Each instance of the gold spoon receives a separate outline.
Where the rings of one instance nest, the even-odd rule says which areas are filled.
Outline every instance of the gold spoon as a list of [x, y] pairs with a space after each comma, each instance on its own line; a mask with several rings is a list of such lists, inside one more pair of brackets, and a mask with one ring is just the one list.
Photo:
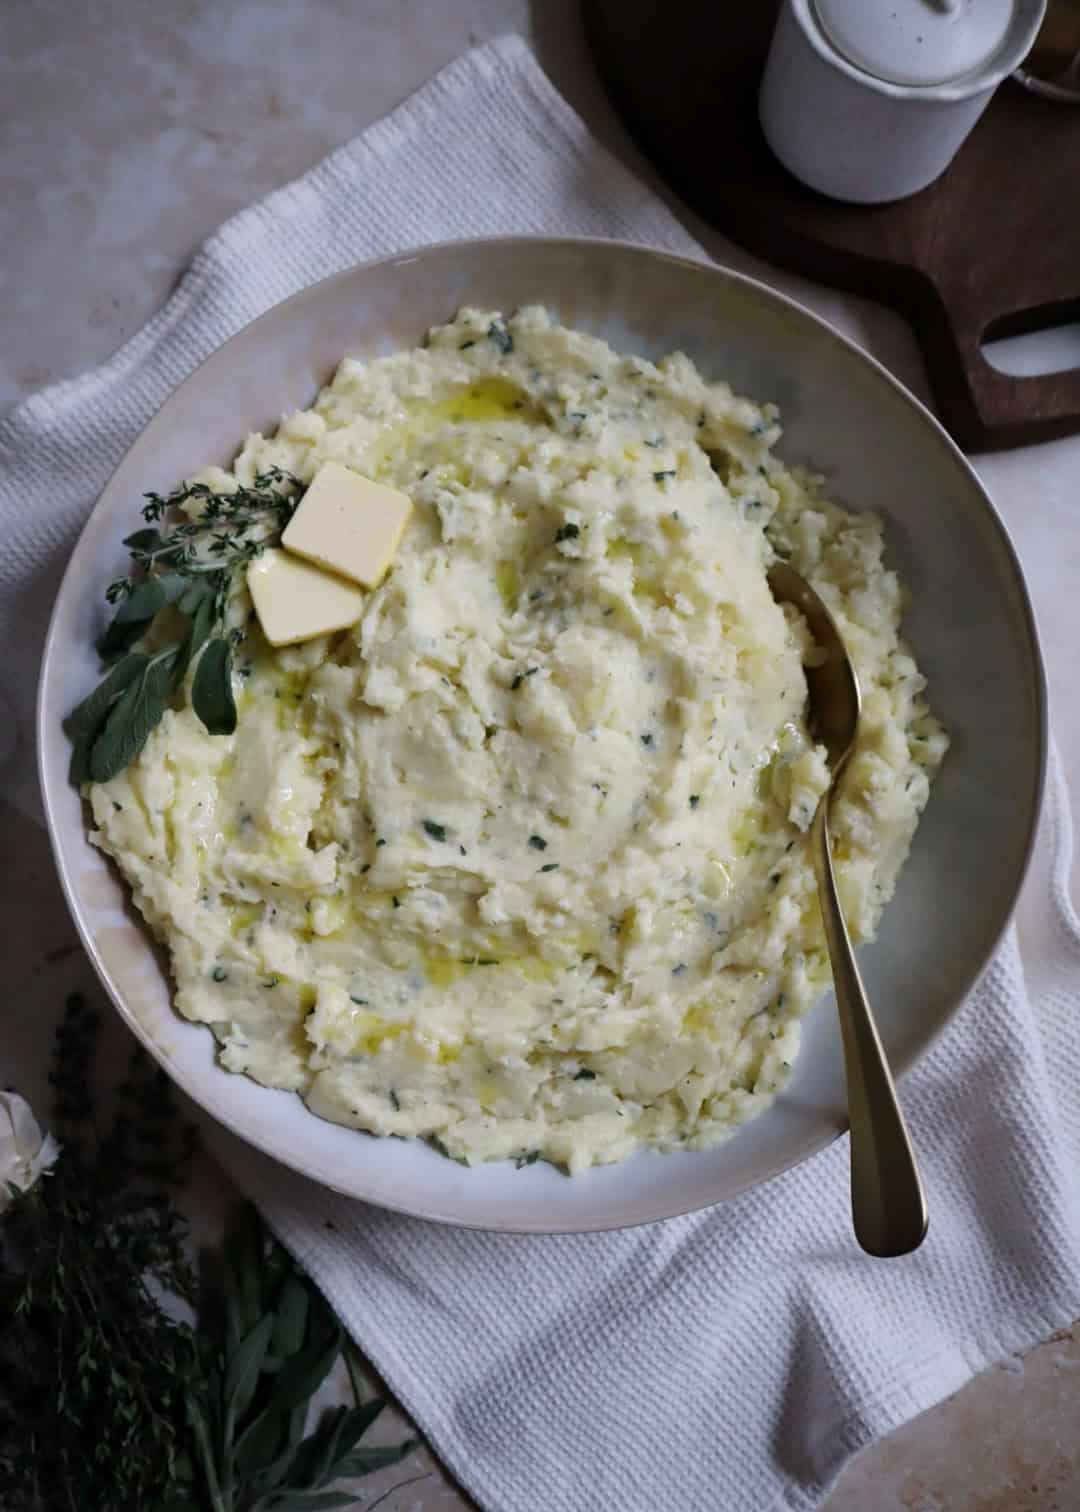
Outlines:
[[841, 1028], [849, 1109], [852, 1218], [856, 1237], [864, 1250], [878, 1257], [894, 1257], [914, 1251], [924, 1239], [928, 1224], [926, 1201], [916, 1161], [894, 1085], [857, 966], [841, 908], [832, 861], [829, 828], [830, 803], [858, 738], [861, 701], [857, 676], [839, 632], [826, 606], [806, 580], [786, 563], [778, 562], [769, 569], [768, 582], [775, 600], [793, 604], [802, 612], [817, 646], [826, 654], [821, 666], [806, 668], [811, 734], [826, 748], [831, 776], [830, 787], [821, 798], [809, 834]]

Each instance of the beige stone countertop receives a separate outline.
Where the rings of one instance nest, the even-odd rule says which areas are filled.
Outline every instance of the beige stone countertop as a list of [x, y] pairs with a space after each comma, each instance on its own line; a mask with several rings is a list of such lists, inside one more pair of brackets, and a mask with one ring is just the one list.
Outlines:
[[[575, 0], [216, 0], [6, 0], [0, 25], [0, 386], [0, 406], [103, 360], [156, 310], [200, 242], [231, 214], [314, 164], [330, 149], [355, 135], [468, 46], [513, 29], [529, 34], [554, 81], [604, 140], [654, 182], [627, 141], [593, 74]], [[861, 1456], [842, 1476], [826, 1512], [1071, 1512], [1080, 1507], [1080, 1325], [1005, 1368], [996, 1369]], [[44, 1054], [66, 992], [92, 978], [61, 897], [45, 834], [2, 805], [4, 843], [0, 871], [6, 1011], [0, 1078], [44, 1102]], [[355, 1505], [365, 1508], [399, 1481], [401, 1487], [380, 1504], [385, 1512], [458, 1512], [469, 1505], [423, 1451], [365, 1484]], [[123, 1056], [127, 1032], [116, 1019], [109, 1022], [109, 1055]], [[919, 383], [914, 349], [900, 376]], [[708, 247], [711, 235], [691, 216], [679, 211]]]

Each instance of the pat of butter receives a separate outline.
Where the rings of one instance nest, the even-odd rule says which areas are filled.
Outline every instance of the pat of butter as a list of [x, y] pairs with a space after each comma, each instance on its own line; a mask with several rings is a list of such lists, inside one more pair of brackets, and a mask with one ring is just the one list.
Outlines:
[[356, 623], [363, 614], [366, 596], [351, 583], [278, 549], [271, 548], [264, 551], [247, 569], [247, 583], [262, 630], [271, 645], [280, 647], [308, 640], [346, 628]]
[[329, 462], [320, 467], [281, 538], [283, 546], [291, 552], [369, 588], [376, 588], [390, 565], [413, 507], [408, 497], [398, 491], [365, 478], [338, 463]]

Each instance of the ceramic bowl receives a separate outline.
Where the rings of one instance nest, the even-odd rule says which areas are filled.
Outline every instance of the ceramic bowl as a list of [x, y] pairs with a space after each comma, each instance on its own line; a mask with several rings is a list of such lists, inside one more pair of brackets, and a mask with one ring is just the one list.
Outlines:
[[86, 839], [87, 814], [67, 780], [68, 748], [60, 721], [99, 676], [92, 646], [105, 618], [101, 588], [125, 566], [122, 538], [131, 531], [143, 491], [167, 488], [205, 462], [228, 464], [249, 429], [272, 430], [283, 411], [309, 404], [345, 354], [369, 357], [409, 347], [463, 304], [508, 308], [541, 301], [562, 320], [651, 358], [681, 348], [706, 373], [782, 408], [784, 459], [808, 463], [826, 476], [830, 495], [853, 509], [877, 509], [887, 521], [888, 554], [912, 590], [907, 630], [953, 743], [877, 941], [859, 954], [885, 1044], [898, 1074], [913, 1066], [971, 991], [1008, 922], [1025, 870], [1040, 804], [1047, 740], [1044, 679], [1029, 599], [1005, 528], [970, 466], [931, 415], [874, 360], [794, 302], [745, 276], [638, 248], [608, 242], [509, 239], [435, 246], [344, 272], [280, 304], [224, 344], [175, 391], [125, 457], [86, 523], [60, 588], [47, 640], [38, 702], [41, 780], [57, 867], [82, 939], [119, 1013], [179, 1085], [218, 1121], [275, 1158], [340, 1192], [419, 1217], [480, 1228], [525, 1232], [595, 1230], [656, 1220], [724, 1200], [802, 1160], [844, 1131], [846, 1120], [841, 1051], [831, 996], [810, 1012], [792, 1084], [763, 1115], [705, 1153], [642, 1154], [570, 1179], [545, 1163], [464, 1168], [417, 1141], [380, 1140], [318, 1119], [294, 1094], [267, 1089], [217, 1067], [211, 1032], [174, 1014], [166, 966], [113, 869]]

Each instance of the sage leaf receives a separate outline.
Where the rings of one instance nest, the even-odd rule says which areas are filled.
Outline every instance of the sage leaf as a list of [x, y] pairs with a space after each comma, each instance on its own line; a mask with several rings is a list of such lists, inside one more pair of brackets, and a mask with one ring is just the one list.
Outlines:
[[273, 1313], [267, 1313], [245, 1336], [228, 1362], [224, 1383], [227, 1421], [238, 1422], [252, 1402], [258, 1383], [262, 1365], [276, 1321]]
[[[269, 1495], [290, 1478], [290, 1472], [296, 1452], [296, 1446], [288, 1442], [283, 1450], [272, 1460], [247, 1474], [247, 1489], [253, 1497], [260, 1498], [253, 1504], [257, 1509], [264, 1505], [262, 1498], [267, 1497], [270, 1506], [277, 1506], [277, 1500]], [[280, 1430], [280, 1419], [275, 1416], [274, 1420]]]
[[180, 597], [186, 586], [188, 580], [176, 572], [142, 579], [121, 602], [111, 622], [98, 644], [99, 653], [106, 659], [126, 650], [147, 632], [152, 621], [160, 610]]
[[277, 1322], [271, 1345], [271, 1352], [282, 1360], [297, 1353], [303, 1347], [309, 1312], [307, 1287], [298, 1275], [286, 1276], [276, 1299]]
[[360, 1406], [349, 1411], [342, 1427], [339, 1437], [338, 1454], [345, 1455], [353, 1451], [359, 1440], [377, 1420], [387, 1405], [386, 1398], [375, 1397]]
[[336, 1474], [339, 1479], [360, 1477], [398, 1463], [419, 1446], [420, 1441], [417, 1437], [393, 1446], [382, 1446], [356, 1449], [338, 1463]]
[[206, 1390], [203, 1402], [211, 1436], [211, 1442], [216, 1443], [220, 1441], [222, 1426], [222, 1371], [215, 1365], [205, 1369]]
[[244, 1204], [237, 1212], [228, 1232], [228, 1262], [225, 1276], [227, 1305], [231, 1305], [235, 1311], [237, 1338], [247, 1334], [266, 1312], [272, 1311], [269, 1297], [264, 1307], [261, 1285], [261, 1272], [264, 1256], [262, 1233], [257, 1216], [250, 1204]]
[[260, 1293], [262, 1310], [266, 1310], [272, 1307], [278, 1312], [278, 1296], [282, 1280], [286, 1275], [295, 1273], [292, 1261], [285, 1250], [278, 1246], [273, 1246], [267, 1255], [260, 1251], [261, 1257]]
[[230, 644], [225, 640], [217, 638], [210, 641], [200, 655], [192, 686], [192, 704], [195, 712], [210, 734], [230, 735], [236, 729], [237, 715], [231, 680], [232, 657]]
[[226, 1264], [223, 1279], [223, 1294], [225, 1339], [226, 1349], [230, 1354], [238, 1348], [247, 1330], [242, 1316], [237, 1283], [233, 1266]]
[[355, 1405], [360, 1406], [364, 1405], [368, 1388], [362, 1376], [362, 1361], [355, 1346], [348, 1337], [344, 1340], [343, 1351], [346, 1368], [354, 1398]]
[[317, 1489], [343, 1477], [341, 1466], [355, 1449], [360, 1440], [385, 1407], [384, 1399], [376, 1398], [359, 1408], [347, 1409], [343, 1407], [325, 1414], [318, 1430], [305, 1441], [298, 1455], [292, 1479], [297, 1484]]
[[288, 1415], [287, 1428], [287, 1440], [294, 1448], [300, 1444], [303, 1438], [307, 1420], [308, 1408], [308, 1403], [306, 1399], [299, 1405], [291, 1409]]
[[120, 603], [115, 615], [115, 623], [119, 625], [151, 620], [168, 601], [163, 579], [155, 576], [147, 578], [138, 584]]
[[289, 1410], [309, 1401], [333, 1366], [341, 1350], [342, 1334], [340, 1327], [336, 1323], [328, 1336], [316, 1336], [298, 1353], [289, 1360], [276, 1377], [275, 1398], [282, 1410]]
[[197, 655], [208, 639], [213, 628], [215, 617], [215, 603], [213, 595], [204, 595], [197, 605], [192, 620], [191, 638], [192, 642], [191, 658]]
[[120, 604], [115, 616], [115, 622], [119, 624], [151, 620], [166, 605], [176, 602], [187, 589], [188, 579], [176, 572], [144, 578]]
[[185, 1399], [185, 1411], [195, 1444], [200, 1465], [214, 1506], [221, 1505], [219, 1484], [209, 1423], [201, 1405], [190, 1392]]
[[212, 603], [217, 590], [210, 574], [190, 581], [177, 601], [177, 606], [181, 612], [189, 617], [193, 616], [200, 604], [207, 600]]
[[131, 652], [125, 655], [86, 699], [70, 712], [62, 726], [74, 744], [68, 778], [77, 786], [88, 780], [90, 750], [105, 721], [112, 706], [131, 683], [142, 673], [149, 660], [144, 654]]
[[285, 1476], [295, 1455], [295, 1447], [286, 1442], [283, 1449], [284, 1426], [282, 1416], [272, 1401], [246, 1427], [236, 1444], [235, 1461], [240, 1476], [247, 1478], [259, 1477], [257, 1490], [260, 1494], [271, 1489]]
[[303, 1442], [297, 1451], [290, 1479], [293, 1485], [318, 1490], [329, 1480], [337, 1479], [336, 1474], [330, 1474], [338, 1457], [338, 1439], [349, 1410], [342, 1406], [329, 1409], [324, 1412], [316, 1430]]
[[134, 551], [148, 553], [160, 549], [164, 544], [161, 534], [155, 528], [143, 528], [126, 537], [123, 541], [123, 545]]
[[[192, 661], [208, 640], [214, 625], [215, 615], [214, 596], [203, 594], [196, 601], [188, 632], [177, 658], [173, 676], [173, 689], [179, 689]], [[183, 610], [183, 598], [178, 606]]]
[[157, 578], [148, 578], [136, 586], [129, 595], [121, 600], [110, 625], [106, 630], [102, 645], [107, 645], [120, 635], [128, 633], [136, 626], [147, 626], [165, 604], [165, 596]]
[[146, 665], [149, 659], [145, 654], [132, 652], [117, 663], [92, 693], [69, 713], [63, 723], [64, 730], [71, 738], [76, 740], [84, 738], [98, 729], [111, 704]]
[[148, 619], [125, 622], [114, 617], [97, 643], [97, 649], [102, 660], [106, 662], [111, 662], [128, 650], [147, 633], [152, 620]]
[[88, 773], [93, 782], [106, 782], [126, 768], [142, 749], [152, 731], [160, 721], [167, 705], [174, 651], [150, 660], [113, 705], [90, 750]]

